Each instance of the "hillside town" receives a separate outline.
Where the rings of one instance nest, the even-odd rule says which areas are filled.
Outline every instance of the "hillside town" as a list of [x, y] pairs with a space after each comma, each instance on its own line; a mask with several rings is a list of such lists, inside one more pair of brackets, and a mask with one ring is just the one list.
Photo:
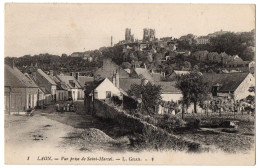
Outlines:
[[[17, 58], [13, 57], [6, 57], [4, 68], [5, 78], [4, 85], [5, 93], [4, 97], [5, 105], [5, 116], [31, 116], [43, 114], [52, 120], [77, 127], [73, 124], [68, 124], [86, 119], [91, 123], [96, 122], [101, 124], [114, 123], [110, 125], [128, 130], [122, 134], [127, 138], [126, 145], [136, 148], [147, 145], [153, 149], [186, 148], [190, 150], [205, 149], [204, 145], [213, 146], [226, 152], [238, 152], [251, 149], [253, 141], [254, 123], [244, 126], [246, 120], [254, 121], [255, 113], [255, 61], [254, 30], [247, 32], [235, 33], [221, 30], [204, 36], [197, 36], [190, 34], [178, 38], [168, 37], [157, 38], [155, 29], [143, 28], [143, 40], [136, 39], [130, 28], [125, 28], [125, 39], [113, 45], [113, 36], [111, 36], [111, 43], [109, 47], [103, 47], [95, 51], [74, 52], [70, 55], [65, 54], [58, 56], [49, 54], [29, 55]], [[200, 132], [211, 132], [212, 136], [223, 135], [224, 147], [216, 140], [212, 142], [202, 137]], [[177, 137], [174, 141], [180, 141], [180, 137], [184, 138], [185, 144], [178, 147], [171, 144], [168, 136], [173, 135]], [[112, 134], [93, 125], [93, 128], [100, 129], [115, 139], [117, 132]], [[150, 134], [144, 142], [142, 135]], [[233, 139], [235, 144], [225, 140], [229, 138]], [[154, 143], [156, 138], [163, 143]], [[231, 37], [239, 40], [227, 41]], [[246, 141], [247, 145], [241, 146]], [[85, 129], [90, 127], [81, 126]], [[144, 132], [144, 128], [149, 129]], [[154, 133], [157, 137], [152, 137]]]

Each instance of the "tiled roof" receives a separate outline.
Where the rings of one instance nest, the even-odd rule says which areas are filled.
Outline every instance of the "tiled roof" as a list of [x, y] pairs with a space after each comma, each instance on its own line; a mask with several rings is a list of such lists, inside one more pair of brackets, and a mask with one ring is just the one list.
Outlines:
[[133, 83], [134, 84], [140, 85], [142, 81], [141, 79], [137, 78], [120, 78], [119, 81], [119, 87], [126, 92], [128, 92], [128, 91]]
[[172, 81], [168, 82], [157, 82], [154, 84], [159, 85], [160, 85], [162, 89], [162, 93], [166, 92], [169, 93], [167, 92], [172, 93], [181, 93], [181, 91], [177, 88], [176, 88], [175, 84], [176, 86], [176, 82]]
[[27, 76], [25, 75], [15, 67], [11, 68], [10, 66], [6, 65], [5, 66], [5, 86], [16, 87], [23, 87], [34, 88], [38, 88], [38, 87], [33, 80], [32, 80]]
[[96, 81], [88, 82], [85, 88], [85, 92], [88, 93], [90, 93], [97, 87], [106, 79], [108, 78], [103, 79], [98, 81]]
[[143, 68], [135, 68], [135, 72], [137, 73], [139, 77], [143, 79], [147, 79], [148, 81], [152, 82], [155, 80], [153, 78], [147, 69]]
[[152, 73], [152, 77], [155, 82], [158, 81], [156, 82], [161, 81], [161, 78], [164, 76], [162, 74], [158, 73]]
[[22, 88], [27, 86], [21, 81], [19, 79], [15, 74], [15, 72], [13, 72], [13, 69], [7, 65], [5, 65], [4, 68], [5, 68], [4, 73], [4, 85], [10, 87], [18, 87]]
[[42, 87], [39, 88], [46, 94], [51, 94], [51, 92], [46, 90], [46, 88]]
[[[61, 75], [57, 75], [57, 77], [60, 81], [65, 83], [68, 87], [73, 88], [81, 88], [81, 86], [77, 80], [76, 80], [74, 76], [69, 76]], [[70, 83], [71, 79], [75, 84], [75, 87], [73, 87]]]
[[84, 87], [87, 81], [88, 82], [93, 82], [94, 81], [94, 77], [84, 76], [78, 76], [78, 81], [82, 88], [83, 87]]
[[222, 74], [208, 73], [204, 73], [203, 75], [207, 81], [213, 85], [219, 84], [220, 86], [219, 92], [232, 92], [236, 90], [237, 88], [247, 76], [249, 74], [247, 73], [228, 73]]
[[55, 81], [52, 79], [44, 72], [40, 69], [37, 69], [37, 72], [47, 80], [49, 80], [47, 81], [53, 85], [56, 85]]

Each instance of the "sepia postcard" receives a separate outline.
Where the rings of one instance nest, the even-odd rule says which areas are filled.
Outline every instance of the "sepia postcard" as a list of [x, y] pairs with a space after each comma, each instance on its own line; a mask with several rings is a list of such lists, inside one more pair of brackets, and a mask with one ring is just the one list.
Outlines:
[[4, 72], [4, 146], [5, 164], [46, 165], [54, 164], [67, 165], [210, 165], [255, 165], [255, 37], [255, 4], [117, 4], [19, 3], [5, 3]]

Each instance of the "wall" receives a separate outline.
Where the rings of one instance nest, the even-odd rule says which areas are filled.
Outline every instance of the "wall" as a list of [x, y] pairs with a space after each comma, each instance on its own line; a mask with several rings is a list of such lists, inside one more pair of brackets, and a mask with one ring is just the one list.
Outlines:
[[[153, 139], [154, 134], [157, 137], [163, 137], [168, 140], [170, 139], [171, 143], [173, 142], [178, 145], [171, 147], [177, 149], [178, 147], [178, 149], [182, 148], [189, 149], [189, 147], [194, 146], [200, 146], [199, 144], [192, 142], [184, 140], [161, 129], [153, 125], [141, 120], [141, 119], [128, 114], [113, 107], [100, 100], [95, 99], [94, 102], [94, 109], [93, 108], [93, 104], [89, 102], [90, 103], [85, 103], [90, 105], [90, 109], [86, 109], [88, 110], [94, 110], [93, 112], [96, 116], [105, 119], [111, 119], [117, 122], [121, 126], [130, 130], [134, 133], [140, 133], [145, 134], [150, 136], [147, 136]], [[90, 113], [89, 111], [87, 112]], [[148, 139], [146, 140], [149, 141]]]
[[175, 94], [167, 93], [162, 93], [161, 96], [163, 101], [174, 101], [174, 102], [178, 101], [182, 99], [182, 94], [181, 93], [177, 94], [179, 93]]
[[68, 98], [68, 91], [64, 90], [56, 90], [56, 101], [58, 101], [67, 100]]
[[116, 71], [117, 70], [119, 72], [120, 78], [129, 78], [129, 74], [113, 62], [110, 58], [105, 58], [107, 59], [103, 59], [103, 66], [96, 71], [94, 76], [96, 76], [101, 75], [99, 76], [103, 78], [107, 78], [111, 79], [113, 75]]
[[245, 98], [249, 95], [255, 96], [253, 95], [255, 95], [254, 92], [250, 92], [248, 91], [251, 86], [255, 86], [255, 79], [253, 75], [252, 74], [248, 74], [248, 75], [244, 80], [238, 87], [235, 91], [234, 94], [234, 99], [236, 100], [240, 100]]
[[51, 86], [52, 86], [48, 81], [47, 79], [43, 77], [40, 73], [36, 72], [35, 71], [34, 77], [33, 77], [35, 81], [38, 86], [43, 87], [48, 91], [46, 92], [51, 92]]
[[94, 98], [99, 99], [106, 99], [106, 91], [110, 91], [111, 92], [111, 96], [116, 95], [116, 96], [120, 96], [121, 94], [120, 90], [116, 87], [114, 86], [112, 82], [107, 79], [106, 79], [93, 91], [97, 92], [97, 97]]

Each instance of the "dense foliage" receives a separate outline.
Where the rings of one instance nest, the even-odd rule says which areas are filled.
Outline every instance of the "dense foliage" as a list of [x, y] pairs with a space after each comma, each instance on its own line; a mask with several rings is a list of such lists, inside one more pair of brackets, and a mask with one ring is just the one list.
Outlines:
[[159, 104], [161, 99], [161, 86], [155, 85], [149, 82], [146, 84], [141, 84], [139, 85], [135, 84], [131, 85], [131, 87], [129, 91], [128, 90], [129, 95], [141, 100], [142, 101], [141, 104], [142, 104], [141, 111], [145, 110], [149, 115], [155, 114], [156, 112], [156, 108]]
[[183, 105], [187, 106], [185, 107], [188, 108], [192, 102], [194, 105], [194, 112], [197, 113], [197, 105], [201, 102], [202, 102], [207, 98], [209, 91], [209, 85], [204, 79], [202, 75], [195, 71], [192, 71], [191, 73], [184, 75], [179, 76], [177, 81], [176, 83], [176, 87], [181, 90], [183, 97]]

